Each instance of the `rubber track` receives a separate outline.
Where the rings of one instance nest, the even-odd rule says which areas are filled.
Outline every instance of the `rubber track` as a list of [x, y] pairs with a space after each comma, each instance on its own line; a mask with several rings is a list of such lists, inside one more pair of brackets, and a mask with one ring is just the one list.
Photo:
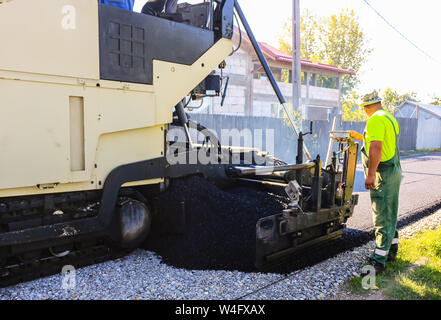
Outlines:
[[4, 276], [0, 276], [0, 288], [9, 286], [57, 274], [61, 274], [63, 266], [72, 265], [77, 269], [83, 267], [119, 258], [127, 254], [129, 252], [112, 249], [105, 245], [96, 245], [91, 247], [71, 252], [68, 256], [60, 258], [54, 257], [39, 259], [30, 263], [7, 267], [6, 269], [10, 273]]

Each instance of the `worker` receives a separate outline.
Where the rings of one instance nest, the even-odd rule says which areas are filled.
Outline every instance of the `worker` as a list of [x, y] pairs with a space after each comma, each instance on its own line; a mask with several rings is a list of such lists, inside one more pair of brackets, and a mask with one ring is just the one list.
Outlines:
[[99, 4], [100, 3], [107, 5], [113, 6], [131, 11], [133, 11], [134, 3], [135, 0], [99, 0]]
[[[392, 114], [382, 108], [382, 101], [378, 96], [377, 91], [364, 97], [361, 105], [369, 118], [363, 135], [351, 130], [351, 136], [357, 140], [363, 141], [362, 155], [365, 178], [365, 186], [370, 192], [375, 230], [376, 248], [368, 264], [374, 267], [376, 274], [383, 272], [387, 261], [394, 261], [398, 251], [398, 241], [397, 222], [399, 195], [402, 173], [399, 154], [399, 144], [400, 126]], [[368, 275], [370, 271], [364, 271], [361, 276]]]

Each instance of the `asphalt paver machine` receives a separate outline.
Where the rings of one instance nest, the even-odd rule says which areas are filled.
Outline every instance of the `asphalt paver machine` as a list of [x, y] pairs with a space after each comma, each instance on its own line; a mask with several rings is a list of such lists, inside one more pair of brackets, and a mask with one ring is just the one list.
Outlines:
[[[0, 283], [4, 285], [60, 271], [61, 266], [68, 264], [83, 265], [111, 258], [116, 253], [134, 249], [146, 238], [152, 228], [152, 205], [148, 194], [164, 192], [170, 179], [199, 174], [210, 179], [270, 186], [288, 193], [291, 203], [284, 212], [258, 220], [256, 230], [256, 267], [264, 268], [313, 245], [341, 237], [346, 221], [352, 214], [357, 201], [353, 189], [358, 147], [347, 135], [335, 137], [340, 146], [327, 167], [323, 165], [319, 156], [312, 158], [303, 142], [303, 135], [297, 128], [283, 96], [237, 0], [204, 1], [198, 4], [178, 4], [172, 12], [138, 13], [100, 4], [95, 0], [10, 0], [0, 5], [0, 151]], [[225, 94], [223, 79], [213, 71], [225, 68], [225, 59], [232, 54], [235, 13], [242, 24], [270, 81], [291, 125], [299, 138], [297, 160], [295, 164], [282, 163], [264, 152], [222, 146], [214, 136], [205, 133], [210, 143], [201, 144], [191, 141], [185, 99], [197, 99]], [[169, 141], [167, 133], [172, 125], [184, 128], [188, 138], [185, 142]], [[202, 151], [214, 160], [208, 164], [169, 160], [177, 158], [188, 160]], [[206, 132], [202, 126], [196, 126], [197, 131]]]

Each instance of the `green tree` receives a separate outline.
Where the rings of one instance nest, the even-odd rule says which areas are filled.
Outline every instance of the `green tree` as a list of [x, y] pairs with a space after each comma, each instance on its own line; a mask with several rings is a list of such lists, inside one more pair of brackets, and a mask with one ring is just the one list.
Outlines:
[[[301, 17], [301, 58], [306, 59], [311, 61], [320, 62], [320, 56], [317, 54], [320, 52], [319, 47], [319, 20], [321, 19], [311, 14], [311, 12], [306, 8]], [[292, 18], [289, 18], [284, 24], [282, 34], [279, 38], [279, 49], [289, 54], [292, 54]]]
[[410, 100], [408, 101], [413, 101], [418, 102], [417, 94], [413, 92], [409, 93], [405, 93], [401, 94], [396, 91], [391, 89], [392, 88], [387, 88], [381, 95], [383, 108], [387, 109], [390, 113], [394, 114], [399, 106], [404, 102]]
[[[342, 97], [348, 95], [359, 83], [358, 74], [372, 50], [367, 47], [367, 43], [365, 35], [360, 26], [358, 17], [353, 10], [344, 9], [338, 14], [334, 14], [327, 18], [314, 16], [307, 10], [302, 14], [301, 21], [301, 57], [310, 60], [334, 65], [340, 68], [352, 70], [357, 74], [355, 76], [345, 75], [342, 79]], [[292, 54], [291, 40], [292, 32], [291, 21], [285, 22], [283, 34], [279, 39], [280, 50]]]
[[355, 91], [352, 91], [342, 102], [342, 107], [343, 113], [342, 117], [344, 121], [361, 122], [363, 122], [367, 120], [367, 116], [365, 112], [364, 113], [364, 108], [360, 107], [359, 102], [358, 102], [360, 98], [358, 94], [357, 95]]
[[[400, 93], [390, 88], [388, 88], [382, 92], [382, 90], [377, 90], [381, 96], [383, 108], [394, 114], [399, 106], [406, 101], [413, 101], [417, 102], [419, 101], [416, 93], [413, 92], [400, 94]], [[343, 120], [347, 121], [360, 122], [366, 121], [367, 117], [362, 107], [360, 107], [360, 96], [356, 94], [353, 90], [342, 102], [343, 116]]]
[[435, 96], [434, 98], [433, 96], [434, 101], [430, 103], [430, 104], [438, 106], [441, 106], [441, 98]]
[[338, 66], [338, 67], [351, 70], [355, 72], [356, 76], [344, 75], [342, 81], [342, 94], [345, 95], [357, 86], [360, 82], [357, 76], [362, 67], [367, 60], [368, 55], [372, 52], [372, 49], [367, 48], [367, 44], [364, 33], [359, 24], [359, 19], [355, 14], [354, 10], [350, 11], [346, 9], [341, 11], [338, 15], [333, 15], [327, 19], [320, 32], [324, 49], [322, 55], [325, 63]]

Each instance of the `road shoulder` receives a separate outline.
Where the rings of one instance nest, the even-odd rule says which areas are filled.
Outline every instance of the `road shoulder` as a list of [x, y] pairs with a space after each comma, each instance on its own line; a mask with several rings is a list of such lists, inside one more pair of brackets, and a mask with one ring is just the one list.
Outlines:
[[[390, 264], [383, 275], [377, 277], [369, 290], [363, 289], [363, 279], [358, 276], [354, 276], [339, 287], [329, 300], [387, 300], [391, 299], [395, 300], [420, 299], [441, 299], [440, 287], [441, 279], [441, 247], [440, 243], [441, 235], [441, 209], [436, 212], [412, 224], [401, 230], [400, 252], [396, 262]], [[370, 245], [374, 245], [373, 240]]]

